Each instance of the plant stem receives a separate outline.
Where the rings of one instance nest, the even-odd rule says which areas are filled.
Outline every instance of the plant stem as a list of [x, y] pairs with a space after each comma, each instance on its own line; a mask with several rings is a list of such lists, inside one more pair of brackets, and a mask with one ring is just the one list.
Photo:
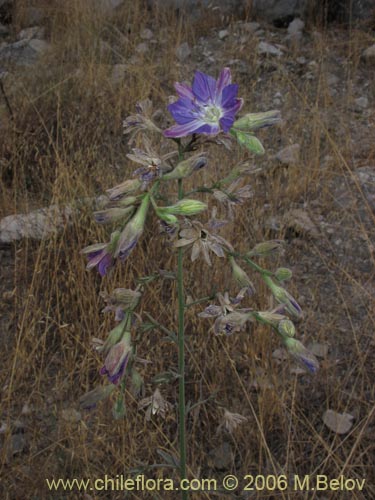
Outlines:
[[[186, 479], [186, 416], [185, 393], [185, 355], [184, 332], [184, 316], [185, 308], [183, 278], [183, 249], [178, 247], [177, 283], [178, 291], [178, 362], [179, 384], [179, 434], [180, 456], [180, 480]], [[181, 200], [184, 196], [182, 183], [182, 179], [178, 179], [178, 199]], [[182, 500], [188, 500], [188, 495], [187, 491], [181, 491], [181, 496]], [[183, 160], [183, 152], [179, 144], [179, 161]]]

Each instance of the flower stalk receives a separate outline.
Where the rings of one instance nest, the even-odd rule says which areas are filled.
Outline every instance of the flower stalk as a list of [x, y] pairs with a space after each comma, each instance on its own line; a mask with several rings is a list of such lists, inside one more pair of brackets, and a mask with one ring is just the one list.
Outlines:
[[[178, 305], [178, 363], [179, 385], [178, 405], [179, 411], [179, 435], [180, 457], [180, 480], [186, 479], [186, 415], [185, 392], [185, 350], [184, 327], [184, 321], [185, 305], [184, 296], [183, 273], [183, 249], [181, 246], [178, 250], [177, 277]], [[184, 197], [182, 178], [178, 179], [178, 201]], [[183, 151], [179, 143], [179, 161], [183, 161]], [[181, 496], [182, 500], [188, 500], [188, 492], [182, 491]]]

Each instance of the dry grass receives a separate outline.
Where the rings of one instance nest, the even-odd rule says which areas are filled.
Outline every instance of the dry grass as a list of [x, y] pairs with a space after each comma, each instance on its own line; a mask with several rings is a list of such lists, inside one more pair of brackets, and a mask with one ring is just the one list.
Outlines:
[[[298, 141], [302, 148], [301, 166], [273, 170], [255, 181], [256, 195], [237, 217], [227, 236], [235, 238], [240, 250], [269, 237], [289, 237], [288, 254], [272, 266], [288, 263], [296, 271], [291, 292], [303, 298], [306, 319], [298, 328], [306, 343], [313, 340], [330, 345], [330, 353], [316, 377], [291, 375], [289, 362], [278, 366], [270, 354], [279, 344], [261, 327], [235, 337], [223, 338], [207, 333], [208, 323], [196, 318], [199, 307], [188, 311], [187, 399], [193, 404], [204, 401], [188, 417], [188, 464], [190, 477], [219, 478], [230, 473], [242, 477], [248, 474], [322, 474], [367, 479], [366, 493], [324, 492], [324, 498], [374, 498], [374, 310], [370, 295], [374, 261], [370, 251], [372, 215], [353, 171], [355, 166], [373, 163], [375, 150], [373, 143], [361, 150], [349, 111], [361, 67], [360, 53], [372, 37], [363, 32], [337, 32], [310, 38], [309, 58], [316, 61], [314, 80], [303, 79], [289, 64], [298, 54], [297, 46], [280, 62], [266, 60], [259, 66], [256, 51], [247, 46], [241, 52], [233, 41], [226, 41], [220, 56], [224, 62], [240, 56], [246, 62], [247, 74], [232, 72], [251, 111], [270, 109], [275, 91], [281, 91], [286, 127], [261, 134], [270, 156], [284, 145]], [[97, 274], [87, 272], [79, 249], [103, 238], [103, 231], [94, 224], [89, 213], [81, 212], [62, 233], [44, 242], [20, 241], [11, 251], [4, 249], [2, 333], [0, 384], [1, 392], [1, 420], [10, 427], [1, 437], [1, 497], [5, 499], [78, 498], [78, 493], [48, 493], [44, 478], [95, 478], [144, 468], [147, 477], [178, 476], [165, 468], [146, 469], [148, 465], [162, 462], [158, 449], [177, 455], [176, 384], [162, 386], [162, 393], [175, 407], [165, 420], [156, 417], [147, 423], [132, 394], [126, 393], [127, 415], [123, 421], [113, 421], [109, 401], [75, 423], [62, 419], [62, 409], [76, 408], [79, 397], [98, 382], [100, 361], [90, 348], [91, 336], [104, 337], [113, 320], [102, 315], [98, 291], [133, 285], [135, 277], [161, 268], [172, 269], [176, 259], [165, 255], [163, 241], [149, 232], [128, 263], [102, 282]], [[136, 101], [149, 96], [163, 110], [174, 80], [190, 79], [194, 66], [176, 64], [175, 49], [183, 40], [193, 44], [215, 26], [220, 27], [216, 18], [193, 25], [169, 12], [149, 13], [141, 2], [128, 2], [115, 19], [93, 13], [85, 1], [72, 0], [50, 4], [47, 31], [53, 47], [33, 71], [17, 74], [11, 85], [4, 84], [14, 113], [13, 121], [1, 107], [2, 130], [1, 152], [0, 212], [3, 216], [52, 203], [64, 204], [78, 198], [96, 195], [125, 178], [134, 167], [124, 158], [129, 149], [122, 134], [122, 121], [134, 108]], [[343, 255], [326, 232], [315, 240], [265, 228], [266, 218], [302, 204], [315, 207], [343, 238]], [[142, 368], [147, 397], [153, 392], [152, 376], [176, 368], [177, 354], [174, 344], [165, 340], [162, 331], [145, 332], [138, 340], [138, 356], [151, 362]], [[176, 302], [175, 286], [164, 284], [148, 290], [141, 308], [174, 329]], [[207, 293], [211, 283], [231, 283], [220, 267], [210, 272], [201, 263], [188, 266], [186, 289], [195, 298]], [[336, 435], [324, 426], [321, 415], [328, 408], [353, 414], [356, 422], [348, 435]], [[343, 58], [342, 78], [343, 94], [335, 97], [328, 92], [327, 78], [332, 50]], [[248, 420], [231, 435], [216, 431], [222, 420], [223, 408], [247, 416]], [[234, 458], [224, 470], [214, 469], [208, 452], [224, 442], [229, 442]], [[131, 62], [142, 28], [152, 28], [160, 45]], [[319, 492], [295, 492], [290, 488], [284, 492], [257, 492], [247, 498], [323, 498]], [[8, 451], [17, 420], [21, 420], [27, 447], [13, 458]], [[338, 179], [346, 181], [353, 206], [337, 208], [332, 189]], [[236, 158], [211, 150], [211, 164], [224, 171], [247, 154], [240, 152]], [[110, 82], [110, 64], [127, 63], [129, 76], [119, 87]], [[357, 270], [353, 247], [344, 247], [349, 240], [361, 241], [362, 257], [370, 262], [368, 272]], [[127, 498], [176, 498], [177, 494], [138, 492]], [[101, 493], [92, 498], [125, 498], [123, 492]], [[354, 210], [358, 198], [365, 207], [365, 219]], [[259, 289], [259, 304], [266, 308], [267, 298]], [[22, 3], [14, 23], [22, 27]], [[198, 493], [191, 498], [212, 498], [214, 494]], [[323, 158], [329, 155], [328, 168], [321, 168]], [[217, 74], [222, 62], [218, 62], [211, 70]], [[25, 404], [31, 411], [23, 414]]]

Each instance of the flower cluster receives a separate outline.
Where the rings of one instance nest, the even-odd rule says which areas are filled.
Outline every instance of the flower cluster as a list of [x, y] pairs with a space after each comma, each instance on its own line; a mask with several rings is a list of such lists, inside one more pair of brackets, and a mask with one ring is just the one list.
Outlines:
[[[137, 359], [133, 340], [138, 316], [135, 311], [147, 286], [155, 279], [163, 279], [168, 276], [178, 280], [180, 319], [189, 303], [184, 305], [182, 271], [182, 260], [185, 250], [189, 250], [192, 263], [201, 255], [208, 266], [212, 266], [212, 258], [219, 257], [230, 270], [236, 292], [213, 293], [220, 305], [210, 304], [198, 316], [213, 319], [213, 330], [215, 334], [231, 335], [245, 330], [248, 324], [262, 323], [270, 326], [277, 334], [292, 357], [313, 372], [317, 371], [319, 365], [315, 357], [295, 337], [295, 326], [289, 318], [301, 319], [302, 311], [298, 303], [284, 287], [284, 282], [292, 278], [291, 270], [282, 267], [270, 272], [252, 260], [258, 256], [265, 257], [282, 249], [282, 242], [278, 240], [259, 243], [252, 250], [241, 254], [217, 231], [228, 221], [216, 218], [217, 207], [213, 207], [211, 219], [205, 222], [200, 218], [208, 209], [207, 196], [211, 198], [226, 214], [228, 219], [233, 221], [235, 209], [255, 194], [251, 185], [244, 182], [244, 177], [256, 174], [260, 170], [248, 160], [240, 162], [211, 186], [201, 186], [185, 194], [182, 182], [209, 165], [207, 147], [213, 142], [225, 146], [234, 140], [251, 153], [264, 154], [264, 148], [253, 132], [281, 121], [279, 111], [247, 114], [237, 119], [237, 114], [243, 106], [243, 100], [237, 97], [238, 85], [232, 83], [230, 68], [223, 68], [217, 80], [197, 70], [191, 86], [185, 83], [175, 83], [178, 99], [167, 107], [175, 122], [163, 132], [153, 121], [151, 101], [147, 100], [137, 104], [136, 113], [124, 121], [124, 131], [132, 147], [126, 158], [137, 165], [130, 178], [107, 190], [104, 206], [93, 214], [97, 223], [112, 225], [109, 241], [90, 245], [81, 251], [88, 257], [87, 269], [97, 268], [101, 276], [105, 277], [116, 262], [127, 260], [145, 233], [146, 226], [154, 224], [156, 219], [173, 240], [173, 247], [178, 253], [178, 273], [158, 272], [139, 278], [137, 289], [115, 288], [111, 294], [101, 293], [106, 305], [103, 311], [114, 313], [117, 324], [108, 334], [105, 341], [96, 340], [96, 350], [103, 355], [104, 362], [100, 372], [110, 383], [97, 388], [85, 395], [81, 402], [83, 407], [90, 408], [129, 381], [136, 395], [141, 393], [142, 378], [135, 368]], [[256, 290], [245, 266], [257, 272], [278, 304], [276, 308], [263, 311], [256, 310], [253, 304], [245, 305], [246, 300], [252, 301]], [[157, 388], [153, 395], [141, 401], [139, 407], [146, 408], [146, 419], [158, 414], [164, 417], [171, 407]], [[240, 415], [224, 411], [225, 428], [230, 432], [247, 419]], [[122, 394], [114, 408], [115, 415], [124, 415]], [[171, 194], [170, 186], [178, 186], [178, 194]], [[166, 141], [174, 147], [169, 151], [166, 147]], [[179, 337], [182, 352], [185, 341]], [[198, 200], [193, 194], [206, 197]]]

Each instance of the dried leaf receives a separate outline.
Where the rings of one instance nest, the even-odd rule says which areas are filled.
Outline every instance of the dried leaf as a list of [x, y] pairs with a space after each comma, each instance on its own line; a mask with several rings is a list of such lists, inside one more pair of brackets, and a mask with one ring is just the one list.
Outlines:
[[344, 413], [340, 414], [332, 410], [327, 410], [323, 416], [323, 421], [328, 428], [332, 430], [338, 434], [345, 434], [349, 432], [352, 427], [354, 417], [348, 413]]

